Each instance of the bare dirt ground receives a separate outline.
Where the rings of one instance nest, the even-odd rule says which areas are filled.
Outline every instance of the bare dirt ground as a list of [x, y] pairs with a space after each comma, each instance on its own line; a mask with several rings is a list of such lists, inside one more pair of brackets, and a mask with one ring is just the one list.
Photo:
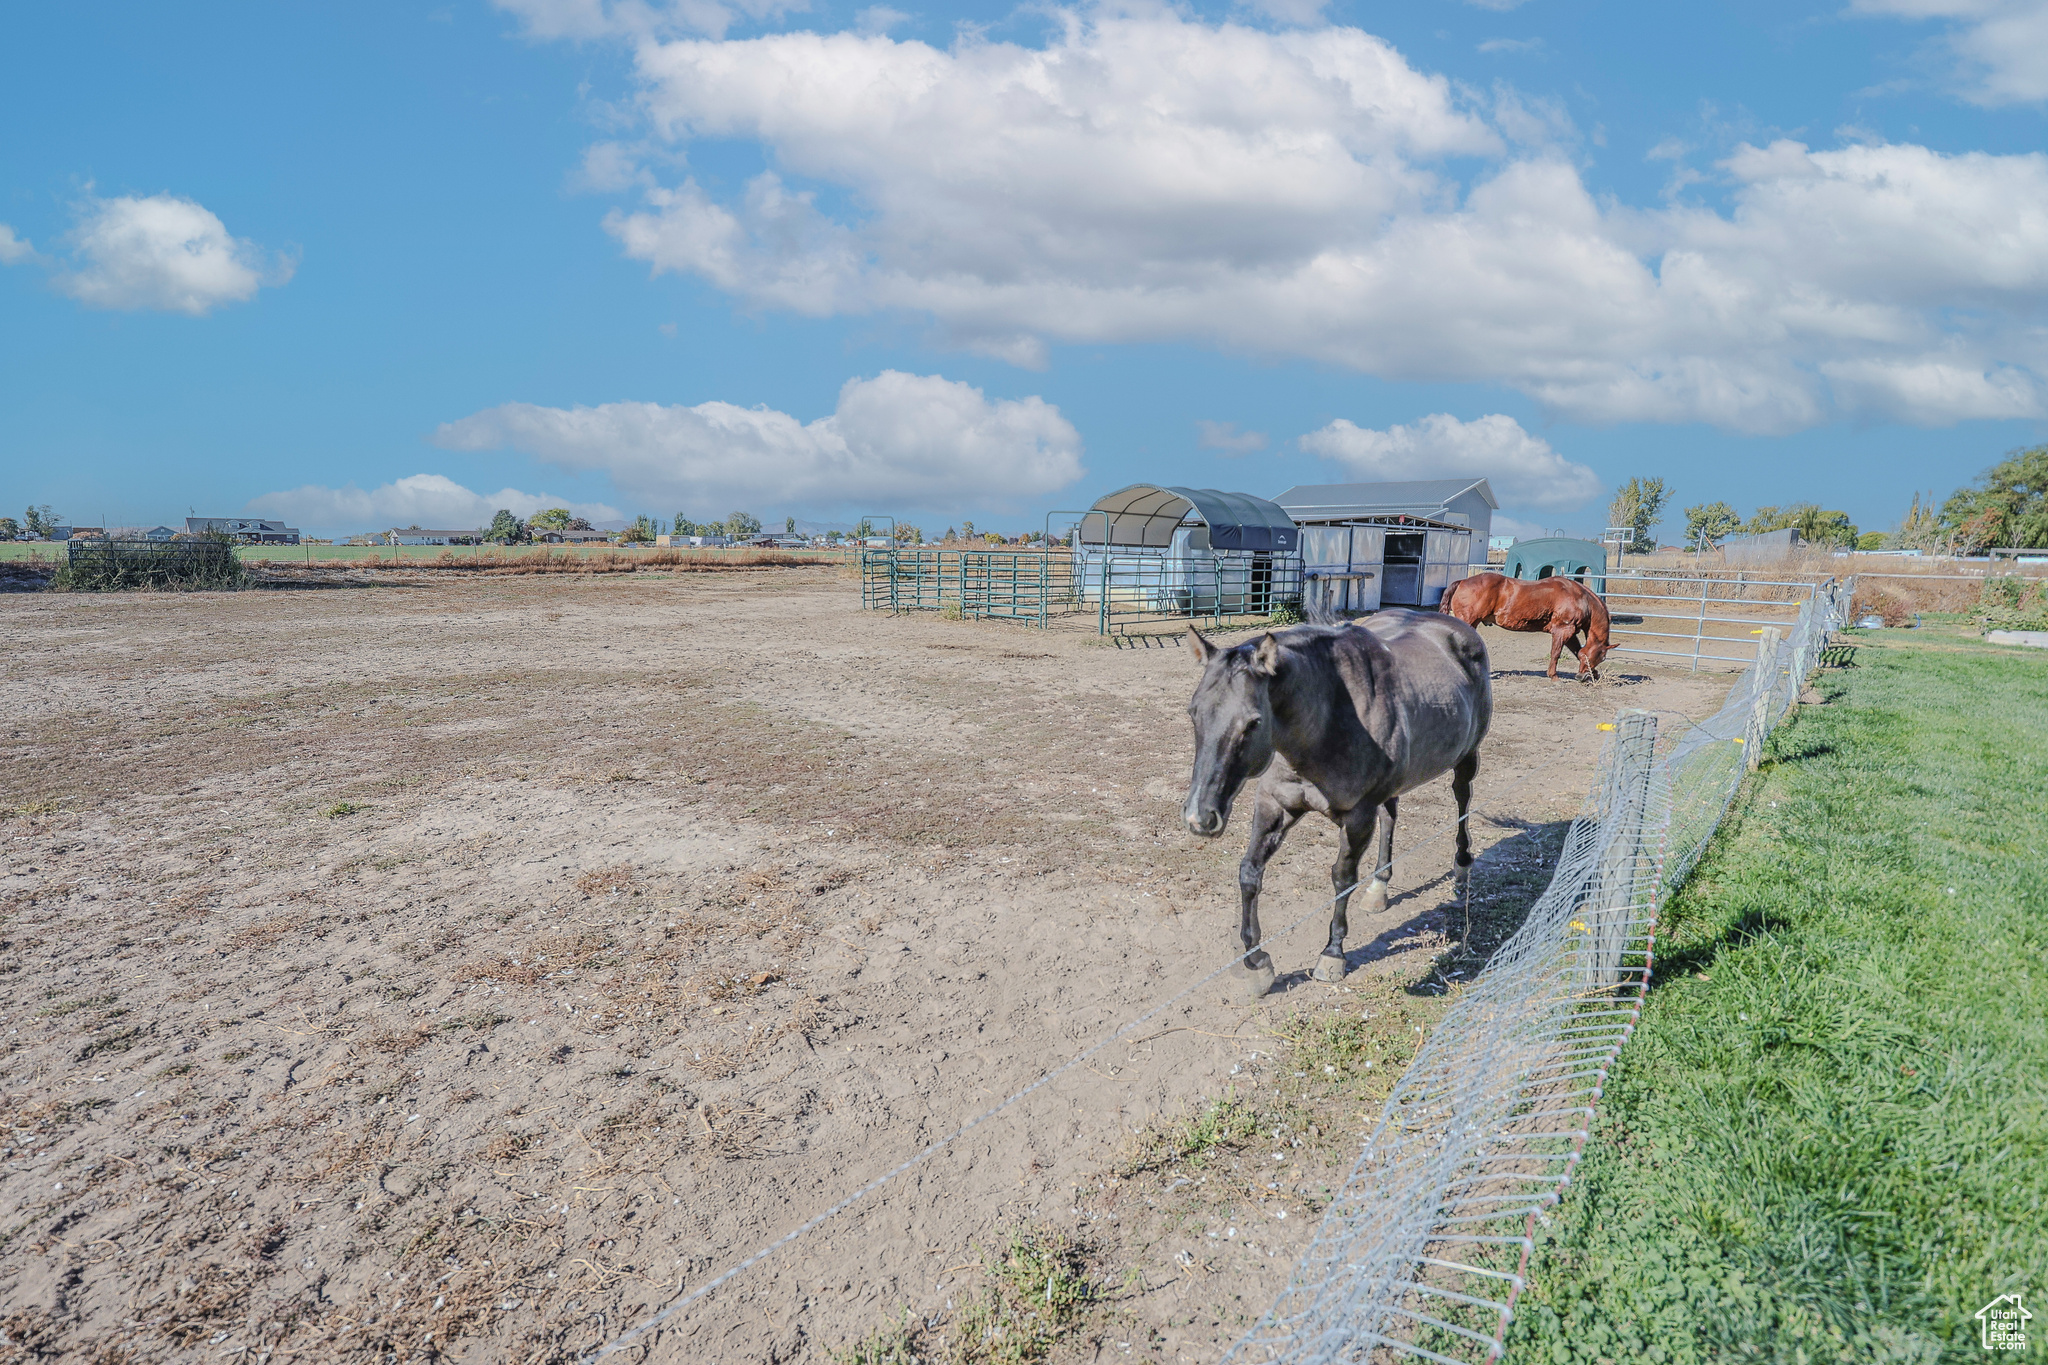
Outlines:
[[[597, 1347], [1229, 959], [1242, 817], [1220, 842], [1195, 841], [1179, 825], [1193, 666], [1181, 648], [1111, 649], [1080, 633], [860, 613], [856, 586], [829, 569], [717, 575], [471, 578], [219, 594], [0, 597], [0, 1043], [0, 1361], [568, 1360]], [[1310, 920], [1280, 941], [1280, 988], [1257, 1004], [1225, 976], [642, 1337], [625, 1358], [686, 1361], [826, 1360], [884, 1328], [929, 1359], [1215, 1359], [1271, 1299], [1414, 1042], [1484, 956], [1449, 951], [1449, 784], [1405, 800], [1395, 902], [1377, 921], [1353, 919], [1349, 981], [1313, 983], [1334, 835], [1304, 822], [1268, 872], [1266, 925]], [[1704, 715], [1727, 685], [1613, 659], [1600, 686], [1544, 680], [1541, 637], [1492, 632], [1498, 713], [1478, 787], [1477, 939], [1511, 930], [1586, 788], [1602, 722], [1625, 704]], [[1070, 1260], [1084, 1310], [1067, 1329], [1052, 1321], [970, 1314], [1035, 1261], [1003, 1251], [1015, 1229]]]

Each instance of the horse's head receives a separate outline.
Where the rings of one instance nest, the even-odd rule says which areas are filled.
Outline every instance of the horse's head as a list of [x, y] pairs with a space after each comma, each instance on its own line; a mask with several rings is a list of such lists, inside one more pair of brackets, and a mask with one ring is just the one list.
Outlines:
[[1578, 665], [1580, 672], [1589, 677], [1598, 678], [1597, 670], [1611, 651], [1611, 641], [1604, 637], [1594, 638], [1590, 636], [1579, 652]]
[[1246, 779], [1263, 771], [1273, 757], [1273, 724], [1268, 687], [1280, 664], [1280, 647], [1269, 632], [1254, 642], [1228, 649], [1218, 647], [1191, 626], [1187, 635], [1190, 651], [1205, 670], [1188, 708], [1195, 735], [1195, 760], [1182, 815], [1191, 833], [1214, 838], [1226, 829], [1233, 800]]

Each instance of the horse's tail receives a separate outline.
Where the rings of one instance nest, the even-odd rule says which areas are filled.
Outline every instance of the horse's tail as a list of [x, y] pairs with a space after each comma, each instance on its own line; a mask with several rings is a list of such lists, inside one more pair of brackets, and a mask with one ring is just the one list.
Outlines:
[[1324, 594], [1310, 592], [1304, 594], [1303, 617], [1307, 624], [1322, 626], [1339, 626], [1349, 623], [1347, 618], [1325, 605]]

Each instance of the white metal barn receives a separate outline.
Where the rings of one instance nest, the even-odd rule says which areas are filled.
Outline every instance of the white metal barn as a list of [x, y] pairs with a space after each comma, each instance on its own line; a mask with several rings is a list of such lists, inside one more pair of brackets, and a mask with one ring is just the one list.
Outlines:
[[1300, 526], [1307, 601], [1331, 611], [1356, 615], [1385, 607], [1436, 608], [1450, 584], [1468, 575], [1475, 560], [1482, 562], [1496, 500], [1486, 480], [1465, 479], [1372, 484], [1310, 485], [1291, 488], [1273, 500]]

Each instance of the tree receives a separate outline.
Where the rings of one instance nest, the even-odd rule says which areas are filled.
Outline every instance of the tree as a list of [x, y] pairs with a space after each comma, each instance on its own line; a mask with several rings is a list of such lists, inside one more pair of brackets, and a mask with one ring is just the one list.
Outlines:
[[534, 530], [552, 530], [557, 531], [569, 529], [573, 517], [568, 508], [556, 507], [537, 512], [529, 519], [527, 525]]
[[972, 540], [977, 539], [975, 525], [971, 520], [964, 520], [961, 526], [960, 535], [963, 540]]
[[1982, 475], [1974, 485], [1956, 490], [1943, 505], [1938, 522], [1959, 548], [2009, 547], [2048, 548], [2048, 445], [2015, 451]]
[[762, 531], [762, 522], [748, 512], [736, 511], [729, 514], [724, 524], [724, 533], [737, 539], [751, 536]]
[[1911, 506], [1890, 537], [1896, 548], [1932, 550], [1939, 548], [1944, 538], [1940, 517], [1936, 510], [1933, 492], [1929, 489], [1924, 502], [1918, 491], [1914, 494]]
[[1607, 522], [1610, 527], [1626, 527], [1631, 530], [1625, 547], [1639, 551], [1655, 549], [1655, 541], [1652, 532], [1670, 498], [1670, 494], [1661, 478], [1633, 477], [1618, 490], [1610, 505]]
[[13, 518], [0, 516], [0, 540], [13, 541], [19, 534], [22, 528]]
[[1732, 506], [1723, 500], [1686, 507], [1683, 512], [1686, 519], [1685, 543], [1688, 548], [1703, 549], [1718, 545], [1723, 538], [1739, 529], [1742, 519]]
[[899, 542], [907, 544], [923, 544], [924, 536], [920, 528], [907, 523], [898, 523], [895, 527], [895, 539]]
[[785, 532], [788, 534], [796, 534], [796, 520], [792, 515], [785, 518]]
[[959, 538], [959, 534], [954, 527], [949, 526], [946, 530], [942, 538], [943, 542], [953, 542]]
[[658, 526], [652, 519], [643, 514], [637, 516], [632, 524], [621, 533], [621, 543], [652, 543], [658, 533]]
[[564, 529], [572, 531], [591, 531], [595, 529], [587, 519], [580, 517], [572, 517]]
[[1749, 534], [1761, 534], [1788, 528], [1796, 530], [1804, 541], [1819, 545], [1853, 546], [1860, 533], [1844, 511], [1823, 509], [1810, 501], [1783, 506], [1760, 506], [1744, 528]]
[[484, 538], [487, 542], [503, 544], [522, 543], [528, 536], [526, 524], [516, 517], [507, 509], [498, 509]]
[[871, 519], [864, 517], [857, 523], [853, 533], [854, 538], [858, 540], [865, 540], [874, 536], [875, 530]]
[[1858, 537], [1854, 547], [1859, 551], [1875, 551], [1884, 549], [1889, 538], [1884, 532], [1865, 532]]
[[49, 504], [31, 505], [24, 512], [25, 528], [30, 537], [45, 538], [58, 524], [58, 519]]

